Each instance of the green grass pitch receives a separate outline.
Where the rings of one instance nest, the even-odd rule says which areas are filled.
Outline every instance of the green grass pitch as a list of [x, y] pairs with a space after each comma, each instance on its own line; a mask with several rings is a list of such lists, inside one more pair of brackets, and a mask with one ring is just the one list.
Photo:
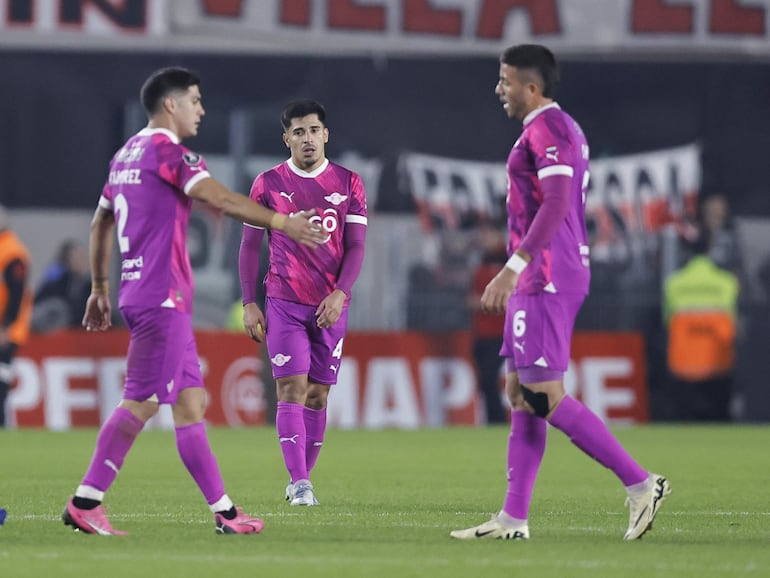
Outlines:
[[504, 495], [507, 428], [461, 428], [408, 431], [330, 431], [313, 478], [320, 508], [290, 508], [282, 499], [287, 478], [273, 429], [210, 429], [211, 442], [223, 472], [228, 493], [243, 508], [266, 519], [266, 529], [259, 536], [217, 536], [204, 501], [177, 457], [173, 433], [162, 430], [142, 433], [106, 500], [114, 527], [128, 531], [129, 537], [102, 537], [73, 532], [60, 521], [61, 510], [86, 469], [95, 438], [94, 429], [60, 433], [34, 430], [0, 431], [0, 506], [9, 512], [0, 532], [0, 576], [4, 578], [101, 576], [157, 578], [232, 576], [286, 577], [441, 577], [484, 578], [493, 576], [566, 577], [770, 577], [770, 426], [673, 426], [616, 428], [617, 436], [644, 466], [669, 477], [674, 491], [657, 518], [654, 529], [638, 542], [621, 541], [627, 522], [623, 489], [614, 476], [581, 453], [559, 432], [552, 429], [530, 512], [530, 542], [482, 541], [467, 543], [449, 539], [449, 530], [479, 524], [500, 507]]

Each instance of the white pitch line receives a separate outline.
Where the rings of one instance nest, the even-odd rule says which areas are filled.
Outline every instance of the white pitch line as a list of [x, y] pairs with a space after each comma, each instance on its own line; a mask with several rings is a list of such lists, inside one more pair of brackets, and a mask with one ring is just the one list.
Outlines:
[[[156, 554], [144, 556], [134, 554], [108, 554], [98, 553], [91, 556], [92, 559], [105, 560], [135, 560], [139, 559], [159, 561], [210, 563], [220, 563], [225, 559], [229, 562], [263, 564], [267, 562], [316, 567], [320, 565], [330, 567], [359, 566], [362, 561], [372, 565], [397, 567], [444, 568], [457, 565], [457, 561], [449, 561], [443, 557], [422, 558], [416, 563], [405, 563], [397, 557], [379, 557], [373, 558], [368, 556], [339, 558], [333, 563], [326, 557], [304, 555], [298, 559], [295, 554], [278, 555], [274, 554], [244, 555], [235, 555], [231, 553], [219, 555], [168, 555]], [[603, 558], [594, 558], [563, 560], [542, 557], [528, 558], [522, 551], [515, 556], [497, 559], [474, 557], [467, 557], [460, 564], [467, 567], [511, 569], [511, 567], [528, 568], [542, 568], [547, 567], [564, 570], [575, 568], [599, 570], [632, 571], [652, 568], [658, 572], [669, 574], [673, 572], [692, 572], [694, 566], [688, 562], [676, 563], [640, 561], [636, 563], [627, 563], [620, 561], [609, 561]], [[708, 565], [709, 573], [744, 575], [748, 573], [761, 572], [764, 576], [765, 568], [760, 568], [754, 561], [741, 564], [724, 563]]]

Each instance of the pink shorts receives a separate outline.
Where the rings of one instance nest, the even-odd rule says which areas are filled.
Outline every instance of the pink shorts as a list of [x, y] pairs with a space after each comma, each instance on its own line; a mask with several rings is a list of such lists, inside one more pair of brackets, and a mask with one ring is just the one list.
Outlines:
[[271, 362], [273, 377], [277, 379], [294, 375], [307, 374], [310, 381], [326, 385], [334, 385], [337, 381], [337, 377], [341, 362], [343, 343], [347, 327], [348, 307], [344, 308], [340, 318], [332, 328], [321, 328], [317, 326], [316, 306], [309, 306], [275, 298], [266, 298], [265, 314], [267, 325], [266, 343]]
[[561, 380], [568, 367], [570, 358], [571, 338], [577, 314], [585, 298], [583, 294], [563, 294], [540, 293], [536, 294], [515, 294], [511, 296], [506, 311], [503, 345], [500, 354], [507, 359], [507, 369], [518, 373], [519, 381], [524, 384], [548, 381]]
[[203, 382], [190, 314], [182, 313], [170, 308], [153, 308], [123, 307], [121, 313], [130, 332], [130, 339], [127, 357], [127, 372], [123, 398], [136, 401], [144, 401], [156, 394], [158, 403], [167, 404], [175, 404], [179, 391], [189, 387], [203, 387]]

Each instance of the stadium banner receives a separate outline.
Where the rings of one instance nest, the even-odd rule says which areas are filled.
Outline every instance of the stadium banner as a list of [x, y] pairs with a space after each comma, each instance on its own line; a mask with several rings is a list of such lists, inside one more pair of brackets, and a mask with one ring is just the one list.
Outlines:
[[[330, 393], [328, 423], [335, 428], [414, 428], [453, 425], [474, 426], [483, 422], [471, 352], [471, 336], [466, 331], [437, 334], [410, 332], [369, 333], [349, 333], [338, 381]], [[124, 329], [116, 329], [103, 334], [69, 331], [34, 336], [14, 360], [15, 382], [8, 402], [9, 423], [18, 427], [42, 427], [55, 430], [98, 426], [119, 403], [125, 374], [125, 357], [129, 336]], [[601, 418], [613, 423], [640, 423], [648, 420], [646, 376], [642, 336], [634, 333], [589, 333], [575, 334], [570, 367], [564, 382], [568, 392], [587, 403]], [[211, 425], [238, 427], [267, 425], [267, 388], [275, 387], [265, 371], [264, 351], [242, 335], [220, 331], [196, 331], [201, 365], [209, 394], [208, 421]], [[148, 426], [166, 429], [174, 427], [168, 407], [164, 407]]]
[[[694, 219], [697, 197], [701, 181], [700, 147], [694, 143], [677, 147], [634, 154], [592, 159], [590, 165], [590, 179], [586, 205], [586, 215], [592, 240], [592, 259], [607, 262], [619, 254], [626, 255], [631, 239], [659, 232], [664, 225]], [[437, 228], [452, 229], [473, 226], [481, 220], [501, 218], [505, 212], [506, 179], [505, 166], [498, 162], [483, 162], [406, 152], [399, 159], [399, 170], [410, 187], [423, 226], [427, 229]]]
[[82, 1], [60, 0], [0, 0], [0, 46], [14, 44], [16, 40], [42, 47], [65, 44], [72, 48], [108, 48], [113, 42], [120, 43], [122, 39], [133, 45], [141, 45], [148, 37], [163, 38], [169, 33], [168, 21], [170, 6], [169, 0], [86, 0]]
[[129, 46], [145, 49], [269, 52], [305, 52], [330, 54], [356, 51], [365, 53], [496, 54], [505, 43], [546, 42], [558, 52], [666, 51], [762, 53], [768, 49], [767, 4], [764, 0], [343, 0], [141, 0], [0, 0], [0, 26], [4, 43], [18, 42], [50, 46], [111, 49]]

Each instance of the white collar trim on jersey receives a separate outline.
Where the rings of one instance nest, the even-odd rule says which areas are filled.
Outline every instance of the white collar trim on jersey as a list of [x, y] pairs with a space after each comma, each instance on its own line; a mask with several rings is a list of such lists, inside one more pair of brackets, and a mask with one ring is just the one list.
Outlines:
[[526, 125], [531, 122], [534, 118], [543, 112], [549, 109], [555, 108], [560, 110], [560, 106], [555, 101], [543, 106], [535, 109], [528, 113], [523, 120], [523, 125]]
[[287, 164], [290, 170], [297, 175], [304, 178], [315, 178], [323, 172], [327, 167], [329, 163], [328, 159], [325, 158], [322, 164], [318, 168], [311, 172], [307, 172], [301, 169], [294, 164], [291, 158], [287, 159]]
[[163, 128], [154, 128], [146, 127], [139, 131], [138, 136], [149, 136], [155, 134], [164, 134], [169, 137], [171, 141], [175, 144], [179, 144], [180, 140], [178, 136], [173, 132], [167, 129]]

